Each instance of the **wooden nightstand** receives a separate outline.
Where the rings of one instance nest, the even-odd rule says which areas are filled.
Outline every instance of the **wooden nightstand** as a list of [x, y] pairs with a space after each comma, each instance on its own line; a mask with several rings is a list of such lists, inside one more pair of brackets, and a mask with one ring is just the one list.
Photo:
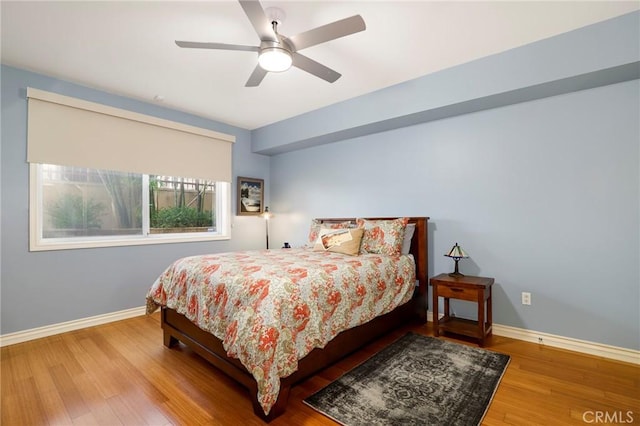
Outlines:
[[[430, 279], [433, 293], [433, 309], [434, 335], [439, 336], [441, 331], [453, 333], [477, 338], [480, 346], [484, 346], [485, 338], [491, 336], [492, 332], [492, 286], [494, 282], [494, 278], [470, 276], [457, 276], [453, 277], [447, 274], [441, 274]], [[458, 299], [477, 303], [478, 313], [478, 320], [476, 321], [450, 316], [450, 299]], [[438, 297], [444, 297], [444, 317], [438, 320]], [[485, 316], [485, 301], [486, 303], [486, 319]]]

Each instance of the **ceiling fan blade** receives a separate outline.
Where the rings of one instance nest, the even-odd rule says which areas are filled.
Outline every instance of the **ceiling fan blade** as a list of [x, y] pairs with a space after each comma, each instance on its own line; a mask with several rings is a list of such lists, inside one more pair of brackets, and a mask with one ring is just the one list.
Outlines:
[[259, 52], [260, 48], [257, 46], [253, 46], [239, 45], [219, 43], [203, 42], [199, 42], [181, 41], [175, 40], [176, 45], [182, 48], [190, 48], [213, 49], [231, 50], [246, 51], [252, 51]]
[[366, 25], [363, 19], [359, 14], [354, 16], [337, 21], [299, 34], [288, 38], [296, 51], [332, 40], [359, 32], [366, 29]]
[[292, 65], [303, 70], [324, 80], [328, 82], [332, 83], [341, 77], [341, 74], [309, 58], [296, 52], [295, 51], [292, 55], [293, 62]]
[[279, 41], [271, 24], [259, 2], [254, 0], [239, 0], [240, 4], [259, 37], [261, 41], [270, 41], [277, 42]]
[[266, 75], [268, 71], [265, 70], [258, 65], [257, 65], [245, 85], [245, 87], [255, 87], [259, 85]]

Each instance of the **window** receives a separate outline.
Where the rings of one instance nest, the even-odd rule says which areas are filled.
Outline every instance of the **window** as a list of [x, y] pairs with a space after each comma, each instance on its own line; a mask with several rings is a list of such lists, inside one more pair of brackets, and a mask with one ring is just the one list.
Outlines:
[[234, 138], [228, 135], [29, 88], [27, 92], [29, 109], [27, 159], [30, 164], [30, 247], [31, 251], [224, 239], [229, 239], [230, 207], [231, 155]]
[[229, 185], [224, 182], [213, 182], [199, 179], [152, 175], [45, 164], [32, 164], [31, 250], [46, 250], [193, 241], [229, 238], [224, 214], [229, 210]]

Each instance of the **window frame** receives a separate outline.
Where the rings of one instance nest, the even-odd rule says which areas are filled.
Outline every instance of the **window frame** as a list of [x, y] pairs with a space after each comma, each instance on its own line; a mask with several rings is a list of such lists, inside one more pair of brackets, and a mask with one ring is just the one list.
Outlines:
[[[215, 202], [216, 220], [216, 232], [179, 233], [159, 234], [144, 234], [144, 229], [148, 230], [148, 216], [146, 219], [146, 229], [143, 224], [143, 234], [139, 235], [75, 237], [71, 238], [43, 238], [43, 211], [42, 207], [43, 195], [43, 184], [39, 163], [29, 163], [29, 251], [40, 251], [113, 247], [176, 243], [196, 242], [226, 240], [230, 240], [231, 202], [231, 185], [227, 182], [216, 182]], [[142, 198], [143, 206], [148, 206], [148, 191], [142, 190]], [[148, 183], [148, 174], [143, 174], [143, 188], [144, 182]]]

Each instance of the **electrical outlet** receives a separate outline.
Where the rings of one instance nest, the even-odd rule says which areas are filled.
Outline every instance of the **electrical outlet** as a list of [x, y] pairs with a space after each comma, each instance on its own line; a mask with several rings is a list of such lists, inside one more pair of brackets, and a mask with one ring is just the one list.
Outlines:
[[522, 304], [525, 305], [531, 305], [531, 293], [527, 292], [522, 292]]

